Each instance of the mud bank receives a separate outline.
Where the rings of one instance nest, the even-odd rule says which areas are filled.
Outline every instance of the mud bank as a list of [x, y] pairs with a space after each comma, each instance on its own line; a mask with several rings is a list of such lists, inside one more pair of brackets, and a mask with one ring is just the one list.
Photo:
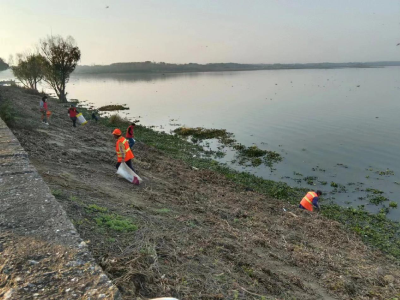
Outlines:
[[[85, 127], [73, 128], [67, 114], [67, 106], [50, 98], [49, 109], [53, 112], [49, 126], [41, 125], [37, 108], [40, 97], [12, 87], [0, 87], [0, 102], [10, 101], [10, 105], [15, 112], [12, 129], [37, 169], [67, 213], [98, 263], [119, 289], [125, 299], [146, 299], [153, 296], [168, 295], [183, 299], [388, 299], [398, 297], [400, 292], [400, 269], [396, 259], [364, 243], [360, 235], [338, 222], [319, 214], [300, 211], [294, 203], [300, 192], [285, 185], [255, 179], [245, 174], [225, 171], [224, 167], [212, 162], [192, 158], [199, 149], [174, 137], [156, 133], [144, 127], [137, 127], [134, 164], [144, 182], [139, 188], [115, 176], [114, 140], [111, 135], [112, 125], [106, 120], [91, 122]], [[340, 211], [327, 208], [326, 213], [333, 216]], [[343, 212], [335, 218], [347, 217]]]

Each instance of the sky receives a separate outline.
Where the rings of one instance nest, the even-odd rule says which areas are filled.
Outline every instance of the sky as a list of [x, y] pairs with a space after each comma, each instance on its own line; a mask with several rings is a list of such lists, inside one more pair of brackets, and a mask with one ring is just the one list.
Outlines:
[[47, 0], [0, 0], [0, 56], [7, 61], [10, 55], [26, 51], [33, 48], [40, 40], [51, 34], [74, 37], [82, 53], [80, 64], [88, 65], [97, 64], [108, 64], [116, 62], [149, 61], [176, 63], [207, 63], [226, 62], [249, 63], [291, 63], [377, 61], [400, 60], [400, 46], [395, 45], [400, 42], [400, 1], [396, 0], [212, 0], [72, 0], [65, 1]]

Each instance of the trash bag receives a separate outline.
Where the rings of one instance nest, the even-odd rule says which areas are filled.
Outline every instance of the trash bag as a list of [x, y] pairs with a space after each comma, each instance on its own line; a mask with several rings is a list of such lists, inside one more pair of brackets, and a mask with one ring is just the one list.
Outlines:
[[122, 177], [126, 179], [128, 181], [136, 185], [139, 185], [142, 181], [142, 179], [131, 169], [127, 166], [125, 162], [122, 162], [119, 167], [116, 173], [117, 174]]
[[83, 115], [81, 114], [83, 113], [80, 113], [76, 115], [78, 124], [83, 125], [85, 125], [87, 122]]

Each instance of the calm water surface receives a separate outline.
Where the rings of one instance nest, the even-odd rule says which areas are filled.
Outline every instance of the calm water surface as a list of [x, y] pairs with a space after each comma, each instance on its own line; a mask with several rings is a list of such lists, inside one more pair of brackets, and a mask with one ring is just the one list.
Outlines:
[[[291, 185], [321, 189], [331, 201], [346, 206], [364, 205], [369, 211], [377, 211], [383, 206], [370, 205], [368, 199], [358, 199], [367, 196], [365, 189], [372, 188], [384, 191], [387, 198], [400, 204], [400, 179], [400, 159], [399, 119], [400, 103], [400, 67], [370, 69], [294, 70], [150, 75], [74, 75], [68, 87], [69, 97], [89, 101], [97, 106], [109, 104], [127, 104], [130, 108], [126, 115], [132, 119], [139, 119], [142, 124], [157, 126], [158, 130], [170, 131], [177, 124], [193, 127], [222, 128], [234, 133], [237, 140], [248, 146], [254, 144], [262, 149], [278, 151], [283, 157], [283, 161], [275, 165], [273, 170], [264, 166], [244, 169], [264, 178], [283, 181]], [[346, 186], [346, 192], [330, 194], [334, 190], [330, 185], [331, 181]], [[317, 176], [314, 186], [308, 185], [302, 178], [308, 176]], [[390, 209], [389, 217], [397, 220], [400, 216], [400, 209]], [[382, 176], [376, 172], [388, 170], [394, 171], [394, 175]], [[221, 161], [228, 162], [234, 158], [230, 152]], [[327, 181], [328, 185], [322, 185], [317, 181]], [[233, 164], [234, 168], [242, 170], [241, 166]]]

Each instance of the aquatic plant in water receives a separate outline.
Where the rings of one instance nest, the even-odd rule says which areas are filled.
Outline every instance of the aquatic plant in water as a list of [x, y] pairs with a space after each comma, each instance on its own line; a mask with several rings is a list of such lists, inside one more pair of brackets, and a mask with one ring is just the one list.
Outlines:
[[115, 111], [124, 110], [128, 110], [129, 108], [122, 105], [105, 105], [107, 106], [103, 106], [98, 109], [100, 111]]

